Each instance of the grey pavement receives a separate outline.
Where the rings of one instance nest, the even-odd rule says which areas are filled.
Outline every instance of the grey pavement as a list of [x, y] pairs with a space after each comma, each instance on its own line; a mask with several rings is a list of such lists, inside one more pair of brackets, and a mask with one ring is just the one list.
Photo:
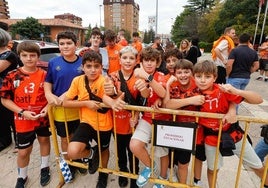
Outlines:
[[[264, 119], [268, 119], [268, 82], [255, 80], [260, 73], [256, 72], [253, 74], [250, 82], [246, 89], [249, 90], [253, 90], [259, 93], [263, 97], [264, 101], [261, 105], [251, 105], [242, 103], [239, 108], [239, 115], [257, 117]], [[11, 188], [15, 187], [17, 176], [16, 158], [17, 154], [13, 153], [14, 145], [13, 143], [11, 146], [0, 152], [0, 169], [3, 173], [0, 173], [0, 188]], [[238, 163], [238, 158], [235, 156], [224, 158], [224, 167], [219, 171], [217, 184], [217, 188], [231, 188], [235, 187], [235, 180]], [[34, 188], [41, 187], [39, 183], [40, 175], [40, 159], [37, 141], [35, 141], [28, 171], [29, 181], [27, 185], [28, 188]], [[63, 188], [94, 188], [96, 185], [98, 174], [96, 173], [93, 175], [77, 175], [73, 183], [65, 184]], [[255, 188], [260, 187], [260, 179], [250, 170], [244, 167], [241, 169], [241, 176], [239, 184], [239, 187], [244, 188]], [[50, 164], [51, 174], [52, 176], [51, 181], [47, 188], [53, 188], [57, 187], [59, 180], [58, 172], [53, 148], [53, 144], [51, 150]], [[254, 147], [260, 137], [260, 124], [251, 124], [249, 134], [253, 141]], [[110, 174], [108, 181], [108, 188], [118, 187], [118, 176]], [[114, 145], [112, 140], [111, 147], [111, 154], [109, 164], [109, 168], [114, 168], [115, 160], [113, 149]], [[206, 176], [206, 163], [205, 161], [202, 173], [202, 177], [203, 187], [208, 187]], [[210, 58], [210, 54], [205, 54], [200, 58], [203, 59]], [[152, 187], [153, 183], [148, 183], [145, 187], [147, 188]]]

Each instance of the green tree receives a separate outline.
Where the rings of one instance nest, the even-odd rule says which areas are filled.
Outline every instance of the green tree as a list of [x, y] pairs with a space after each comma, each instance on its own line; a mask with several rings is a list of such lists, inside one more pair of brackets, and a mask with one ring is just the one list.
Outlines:
[[184, 6], [185, 9], [189, 9], [190, 11], [190, 12], [200, 15], [200, 16], [210, 11], [215, 5], [215, 0], [188, 0], [189, 5]]
[[32, 17], [28, 17], [24, 20], [20, 21], [15, 24], [11, 25], [11, 30], [12, 36], [16, 36], [14, 35], [18, 34], [20, 35], [20, 38], [27, 39], [39, 39], [41, 38], [41, 34], [46, 35], [45, 31], [45, 27], [41, 24], [38, 21], [38, 20]]

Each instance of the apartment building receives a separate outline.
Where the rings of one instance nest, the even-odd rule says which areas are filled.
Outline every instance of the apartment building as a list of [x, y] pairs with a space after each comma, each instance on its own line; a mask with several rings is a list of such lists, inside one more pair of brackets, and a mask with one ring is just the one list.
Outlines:
[[130, 33], [137, 32], [139, 28], [139, 11], [140, 9], [138, 4], [133, 0], [105, 0], [103, 1], [104, 9], [104, 27], [107, 29], [111, 29], [115, 30], [124, 29]]

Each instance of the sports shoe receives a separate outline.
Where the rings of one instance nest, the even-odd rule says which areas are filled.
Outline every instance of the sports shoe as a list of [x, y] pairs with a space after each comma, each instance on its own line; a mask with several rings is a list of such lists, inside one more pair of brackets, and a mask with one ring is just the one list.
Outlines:
[[75, 179], [76, 173], [76, 167], [70, 165], [69, 168], [71, 172], [72, 178], [70, 182], [71, 182]]
[[[76, 168], [81, 175], [86, 175], [88, 170], [86, 168], [76, 167]], [[86, 160], [82, 159], [74, 160], [77, 162], [84, 163], [89, 163], [87, 162], [88, 160], [88, 158], [86, 158]]]
[[[136, 179], [136, 184], [140, 187], [145, 186], [143, 185], [147, 184], [148, 181], [151, 176], [152, 171], [150, 167], [145, 167], [141, 173], [139, 175], [137, 181]], [[154, 161], [154, 165], [153, 168], [154, 166], [153, 170], [155, 174], [157, 170], [157, 166], [155, 162]]]
[[[119, 186], [122, 187], [126, 187], [128, 184], [128, 178], [120, 176], [119, 175], [118, 182]], [[125, 167], [125, 168], [120, 169], [120, 171], [125, 172], [129, 172], [128, 168]]]
[[136, 179], [131, 179], [130, 182], [130, 188], [139, 188], [136, 183]]
[[26, 179], [21, 178], [17, 178], [17, 182], [15, 188], [25, 188], [25, 187], [27, 184], [28, 177], [24, 178]]
[[145, 167], [139, 175], [137, 180], [136, 183], [139, 187], [143, 187], [146, 183], [147, 184], [148, 181], [151, 175], [151, 170], [152, 172], [151, 168], [147, 167]]
[[165, 186], [161, 184], [154, 184], [153, 188], [164, 188]]
[[262, 81], [263, 79], [262, 75], [261, 77], [260, 75], [257, 79], [256, 77], [256, 80]]
[[196, 186], [202, 187], [203, 186], [202, 181], [198, 180], [200, 181], [194, 182], [195, 187]]
[[108, 174], [101, 172], [99, 174], [98, 181], [96, 187], [97, 188], [106, 188], [107, 186]]
[[49, 183], [51, 178], [49, 177], [51, 177], [50, 172], [50, 171], [49, 167], [46, 167], [41, 169], [40, 178], [40, 182], [41, 186], [45, 186]]
[[92, 146], [91, 152], [93, 152], [92, 156], [93, 157], [89, 158], [88, 163], [88, 170], [89, 174], [93, 174], [98, 170], [99, 166], [99, 156], [98, 147], [97, 145], [93, 147]]
[[[165, 186], [161, 184], [154, 184], [153, 188], [164, 188]], [[165, 179], [160, 176], [158, 178], [162, 180], [167, 180]]]

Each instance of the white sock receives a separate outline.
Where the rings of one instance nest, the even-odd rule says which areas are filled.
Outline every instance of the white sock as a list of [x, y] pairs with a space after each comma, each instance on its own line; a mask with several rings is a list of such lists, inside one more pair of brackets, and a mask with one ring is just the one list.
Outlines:
[[49, 155], [47, 156], [41, 156], [41, 169], [49, 166]]
[[27, 176], [27, 174], [28, 166], [27, 166], [23, 168], [18, 168], [18, 177], [21, 178], [25, 179]]

